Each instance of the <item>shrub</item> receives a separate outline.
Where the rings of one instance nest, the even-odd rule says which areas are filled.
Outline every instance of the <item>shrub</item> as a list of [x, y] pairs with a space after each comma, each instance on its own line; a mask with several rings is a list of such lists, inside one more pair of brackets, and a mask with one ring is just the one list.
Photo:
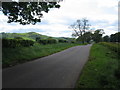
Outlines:
[[21, 37], [14, 37], [14, 39], [24, 39]]
[[34, 41], [30, 40], [16, 39], [2, 39], [2, 47], [10, 48], [21, 47], [21, 46], [26, 47], [33, 46], [34, 45]]
[[25, 47], [33, 46], [34, 42], [35, 41], [29, 40], [20, 40], [20, 44]]
[[53, 44], [58, 42], [54, 39], [48, 39], [48, 44]]
[[36, 42], [38, 42], [41, 38], [42, 37], [36, 37]]
[[67, 40], [59, 39], [58, 42], [61, 43], [67, 43], [68, 41]]
[[77, 43], [75, 41], [71, 41], [71, 43]]
[[48, 44], [53, 44], [57, 43], [57, 40], [53, 39], [40, 39], [42, 40], [38, 40], [38, 43], [45, 45]]
[[43, 40], [38, 40], [38, 44], [39, 43], [44, 45], [47, 44], [47, 40], [41, 39]]

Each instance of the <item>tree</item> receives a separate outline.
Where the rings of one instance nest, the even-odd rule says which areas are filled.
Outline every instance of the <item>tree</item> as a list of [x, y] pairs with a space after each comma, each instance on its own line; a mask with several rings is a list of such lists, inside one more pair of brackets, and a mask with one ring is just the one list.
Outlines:
[[43, 12], [49, 13], [47, 12], [51, 9], [49, 8], [59, 8], [60, 6], [58, 3], [60, 2], [20, 2], [12, 1], [10, 2], [2, 2], [2, 11], [4, 14], [5, 15], [8, 17], [8, 23], [14, 22], [18, 22], [23, 25], [29, 24], [33, 24], [34, 26], [37, 22], [41, 22], [41, 19], [43, 15], [42, 11]]
[[117, 33], [118, 41], [120, 44], [120, 32]]
[[36, 41], [37, 43], [40, 39], [41, 41], [41, 37], [36, 37]]
[[120, 42], [120, 32], [113, 34], [110, 35], [110, 41], [113, 42]]
[[92, 34], [93, 36], [92, 32], [85, 32], [82, 37], [83, 38], [79, 37], [78, 36], [77, 41], [81, 41], [82, 38], [84, 41], [84, 42], [89, 43], [90, 43], [90, 42], [92, 39]]
[[71, 35], [79, 38], [80, 38], [81, 42], [84, 43], [83, 33], [84, 34], [88, 29], [89, 31], [89, 28], [90, 24], [89, 24], [87, 19], [86, 18], [82, 18], [84, 19], [78, 20], [73, 24], [69, 26], [71, 27], [68, 28], [72, 28], [74, 31], [75, 32]]
[[90, 32], [85, 32], [83, 35], [85, 42], [90, 43], [91, 39], [92, 41], [92, 35], [94, 35]]
[[97, 29], [94, 33], [92, 39], [93, 37], [93, 40], [97, 43], [102, 41], [102, 35], [104, 34], [104, 30], [102, 29]]
[[103, 41], [105, 42], [109, 42], [110, 41], [110, 37], [107, 35], [103, 37]]

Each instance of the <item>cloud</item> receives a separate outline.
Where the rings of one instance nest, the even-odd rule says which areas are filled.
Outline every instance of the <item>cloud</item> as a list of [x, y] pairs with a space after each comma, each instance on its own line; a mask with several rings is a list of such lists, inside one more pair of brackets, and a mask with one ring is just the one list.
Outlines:
[[43, 15], [42, 22], [35, 25], [28, 25], [24, 26], [14, 23], [10, 24], [6, 23], [8, 18], [1, 13], [0, 12], [0, 17], [2, 18], [0, 21], [0, 32], [26, 32], [33, 31], [38, 32], [45, 35], [53, 36], [58, 37], [62, 36], [71, 37], [72, 31], [68, 27], [78, 19], [80, 19], [84, 17], [88, 17], [87, 18], [90, 22], [92, 26], [92, 28], [96, 28], [97, 29], [101, 28], [105, 30], [105, 33], [109, 35], [118, 31], [118, 1], [120, 0], [103, 0], [105, 1], [99, 0], [65, 0], [59, 4], [62, 6], [58, 9], [51, 9], [48, 13], [44, 13]]

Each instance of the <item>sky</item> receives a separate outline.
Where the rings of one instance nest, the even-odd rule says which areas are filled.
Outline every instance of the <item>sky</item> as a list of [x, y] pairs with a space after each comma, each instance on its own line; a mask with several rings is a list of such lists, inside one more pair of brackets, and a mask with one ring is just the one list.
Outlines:
[[69, 28], [70, 25], [74, 23], [77, 19], [81, 19], [85, 17], [86, 18], [88, 19], [90, 24], [91, 24], [91, 28], [95, 30], [98, 29], [104, 29], [105, 34], [103, 35], [108, 35], [113, 34], [117, 32], [118, 32], [118, 1], [120, 0], [62, 0], [64, 1], [60, 2], [61, 7], [58, 10], [57, 8], [51, 9], [50, 10], [48, 13], [43, 13], [43, 18], [41, 18], [41, 23], [37, 23], [36, 25], [24, 25], [24, 26], [17, 23], [13, 23], [9, 24], [7, 22], [7, 16], [4, 16], [2, 12], [0, 12], [0, 32], [20, 33], [31, 32], [36, 32], [45, 35], [56, 37], [71, 37], [73, 30]]

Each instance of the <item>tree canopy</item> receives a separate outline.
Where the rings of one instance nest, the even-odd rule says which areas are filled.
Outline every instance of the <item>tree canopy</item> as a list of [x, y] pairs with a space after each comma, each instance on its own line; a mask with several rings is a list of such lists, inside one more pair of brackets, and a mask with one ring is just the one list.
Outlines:
[[110, 36], [110, 41], [113, 42], [120, 42], [120, 32], [116, 32], [118, 33], [112, 34]]
[[102, 35], [104, 34], [104, 30], [102, 29], [98, 29], [94, 32], [93, 36], [93, 40], [97, 43], [102, 41]]
[[110, 41], [110, 37], [107, 35], [103, 37], [103, 41], [105, 42], [109, 42]]
[[8, 17], [8, 23], [14, 22], [18, 22], [20, 24], [24, 25], [29, 24], [33, 24], [34, 26], [37, 22], [41, 22], [41, 19], [43, 15], [42, 11], [43, 12], [49, 13], [47, 12], [51, 9], [49, 8], [60, 8], [59, 2], [19, 2], [13, 1], [11, 2], [2, 2], [2, 11], [4, 14], [5, 15]]

